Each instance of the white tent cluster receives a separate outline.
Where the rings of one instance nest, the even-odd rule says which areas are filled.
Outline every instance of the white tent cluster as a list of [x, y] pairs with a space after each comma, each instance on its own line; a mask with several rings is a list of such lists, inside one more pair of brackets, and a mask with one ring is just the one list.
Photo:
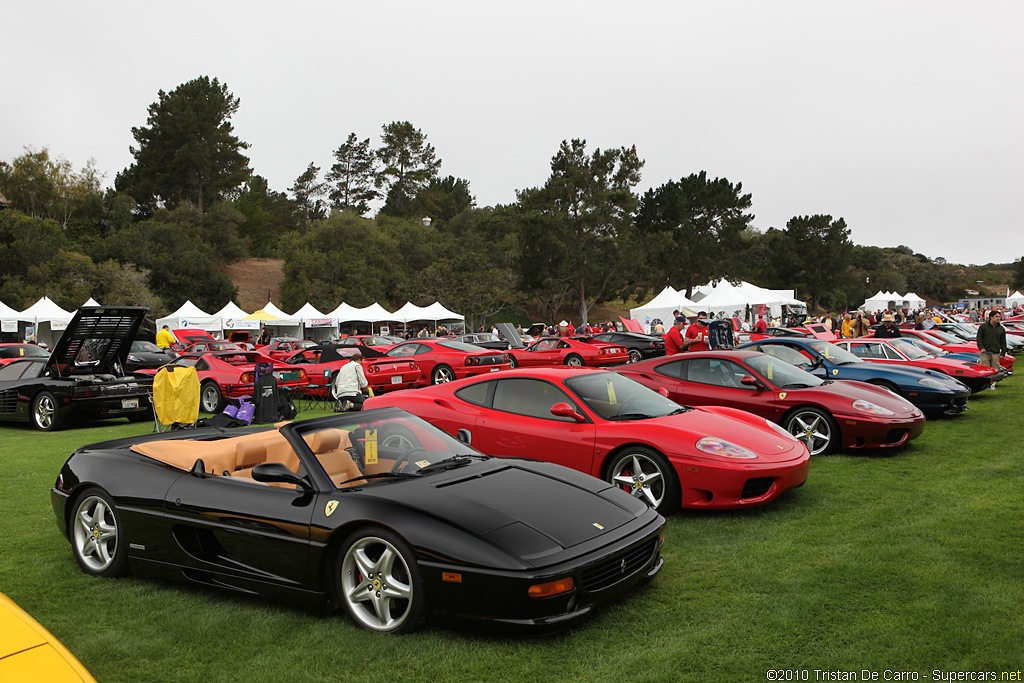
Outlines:
[[[280, 335], [301, 336], [317, 339], [326, 339], [339, 334], [341, 323], [434, 322], [464, 321], [464, 316], [450, 311], [438, 302], [426, 307], [419, 307], [408, 303], [393, 314], [377, 303], [360, 309], [343, 303], [329, 313], [322, 313], [308, 302], [296, 312], [289, 315], [270, 302], [251, 315], [232, 301], [213, 314], [204, 311], [190, 301], [186, 302], [173, 313], [157, 320], [157, 329], [166, 324], [173, 329], [195, 327], [226, 336], [233, 330], [258, 330], [263, 326], [270, 326]], [[35, 337], [37, 341], [53, 345], [74, 315], [74, 311], [65, 310], [45, 296], [20, 313], [0, 301], [0, 331], [23, 338]], [[97, 306], [102, 305], [90, 297], [82, 306]]]
[[343, 323], [367, 323], [371, 325], [390, 322], [410, 323], [415, 322], [446, 322], [463, 321], [465, 317], [447, 309], [437, 301], [426, 307], [420, 307], [407, 303], [392, 314], [377, 302], [363, 308], [356, 308], [344, 302], [331, 311], [325, 314], [308, 302], [292, 314], [288, 314], [270, 302], [251, 314], [247, 313], [233, 302], [229, 302], [217, 313], [207, 314], [188, 300], [178, 310], [156, 321], [157, 329], [167, 325], [172, 329], [195, 327], [226, 336], [237, 330], [258, 330], [262, 327], [270, 327], [280, 336], [294, 336], [318, 340], [327, 339], [337, 335]]
[[926, 303], [924, 299], [912, 292], [902, 295], [895, 292], [883, 292], [881, 290], [874, 295], [866, 300], [859, 308], [864, 311], [895, 310], [918, 310], [926, 307]]
[[678, 310], [685, 315], [704, 315], [718, 317], [746, 317], [748, 310], [753, 316], [760, 310], [766, 311], [769, 316], [777, 317], [782, 315], [784, 305], [792, 312], [805, 312], [805, 304], [793, 296], [792, 290], [771, 290], [743, 281], [735, 285], [724, 279], [694, 288], [693, 299], [687, 299], [683, 293], [667, 285], [654, 299], [639, 307], [630, 310], [630, 317], [648, 329], [654, 320], [659, 319], [667, 326], [671, 323], [673, 310]]

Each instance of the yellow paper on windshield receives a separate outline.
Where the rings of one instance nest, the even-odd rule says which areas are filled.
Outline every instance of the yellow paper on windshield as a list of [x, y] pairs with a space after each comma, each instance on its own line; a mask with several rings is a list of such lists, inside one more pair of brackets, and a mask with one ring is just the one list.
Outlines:
[[830, 350], [827, 346], [822, 349], [822, 353], [826, 359], [831, 359]]
[[377, 447], [378, 443], [377, 438], [377, 429], [372, 430], [367, 430], [365, 438], [365, 464], [370, 465], [378, 463], [378, 452]]
[[617, 403], [616, 397], [613, 384], [611, 380], [606, 380], [606, 384], [609, 404], [614, 405]]
[[766, 369], [766, 373], [767, 377], [769, 380], [773, 380], [773, 363], [768, 362]]

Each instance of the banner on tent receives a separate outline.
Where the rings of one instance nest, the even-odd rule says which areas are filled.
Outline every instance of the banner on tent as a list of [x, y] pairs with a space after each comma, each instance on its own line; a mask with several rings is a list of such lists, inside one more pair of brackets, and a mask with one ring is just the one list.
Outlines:
[[328, 318], [322, 318], [318, 319], [311, 319], [304, 321], [305, 327], [334, 327], [336, 324], [334, 319]]
[[18, 320], [4, 320], [0, 322], [0, 332], [9, 333], [16, 333], [18, 330]]
[[62, 330], [66, 329], [70, 321], [62, 321], [54, 320], [50, 322], [50, 329], [53, 331]]
[[224, 329], [245, 330], [259, 329], [260, 327], [259, 321], [249, 321], [238, 319], [228, 318], [223, 321]]

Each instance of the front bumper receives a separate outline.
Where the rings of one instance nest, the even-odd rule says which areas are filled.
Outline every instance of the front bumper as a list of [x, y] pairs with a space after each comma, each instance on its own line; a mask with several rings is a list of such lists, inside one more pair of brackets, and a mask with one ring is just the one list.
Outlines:
[[771, 502], [785, 490], [800, 486], [807, 480], [810, 464], [810, 455], [792, 461], [771, 465], [747, 465], [739, 464], [729, 467], [703, 462], [691, 462], [670, 458], [678, 476], [682, 494], [681, 507], [686, 508], [726, 509], [758, 506]]
[[868, 449], [897, 447], [917, 438], [924, 432], [925, 418], [921, 412], [912, 419], [894, 417], [888, 418], [857, 415], [834, 415], [842, 437], [842, 448], [847, 449]]

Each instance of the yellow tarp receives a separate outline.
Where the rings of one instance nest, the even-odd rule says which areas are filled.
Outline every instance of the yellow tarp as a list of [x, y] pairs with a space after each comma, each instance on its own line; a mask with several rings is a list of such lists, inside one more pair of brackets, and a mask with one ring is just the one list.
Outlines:
[[165, 366], [158, 371], [154, 379], [153, 388], [154, 405], [158, 419], [161, 424], [168, 425], [175, 423], [192, 424], [197, 421], [200, 403], [200, 384], [195, 367]]

